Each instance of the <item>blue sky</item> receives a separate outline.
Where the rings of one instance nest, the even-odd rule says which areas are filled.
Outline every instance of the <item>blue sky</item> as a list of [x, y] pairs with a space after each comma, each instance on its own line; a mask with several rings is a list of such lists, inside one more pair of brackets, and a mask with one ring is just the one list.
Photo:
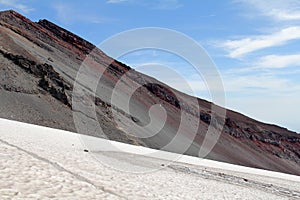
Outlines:
[[[277, 124], [299, 132], [300, 126], [300, 72], [300, 0], [196, 0], [192, 1], [174, 0], [112, 0], [102, 1], [98, 0], [82, 1], [74, 0], [70, 1], [10, 0], [0, 0], [0, 10], [14, 9], [23, 14], [34, 21], [45, 18], [79, 35], [95, 44], [99, 43], [113, 35], [129, 29], [147, 27], [159, 27], [172, 29], [184, 33], [202, 45], [214, 61], [222, 76], [226, 97], [226, 107], [230, 108], [262, 121]], [[210, 99], [209, 95], [203, 84], [201, 77], [195, 75], [190, 66], [182, 60], [164, 52], [153, 50], [146, 50], [121, 57], [120, 60], [134, 67], [154, 63], [164, 64], [172, 67], [186, 79], [197, 96]], [[176, 79], [157, 73], [157, 68], [153, 67], [143, 71], [158, 78], [179, 89], [186, 92], [180, 85]]]

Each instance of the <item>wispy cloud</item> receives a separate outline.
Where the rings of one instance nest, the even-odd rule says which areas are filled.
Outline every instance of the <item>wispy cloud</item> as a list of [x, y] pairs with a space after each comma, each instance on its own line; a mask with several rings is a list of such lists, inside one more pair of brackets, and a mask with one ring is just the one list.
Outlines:
[[293, 20], [299, 20], [300, 18], [300, 1], [298, 0], [272, 0], [271, 2], [268, 0], [233, 0], [236, 2], [242, 3], [251, 8], [253, 8], [260, 12], [260, 15], [262, 15], [270, 17], [276, 20], [282, 21]]
[[256, 66], [260, 67], [269, 68], [278, 68], [296, 67], [300, 67], [300, 54], [294, 54], [292, 55], [270, 55], [262, 57], [256, 64]]
[[300, 87], [299, 85], [295, 85], [291, 80], [267, 73], [260, 73], [256, 72], [255, 74], [246, 74], [242, 75], [237, 73], [238, 74], [232, 74], [234, 73], [228, 74], [224, 73], [223, 76], [225, 91], [228, 92], [238, 92], [241, 94], [246, 93], [254, 95], [255, 94], [265, 94], [266, 91], [270, 95], [274, 94], [279, 95], [285, 95], [292, 92], [299, 91]]
[[5, 6], [10, 7], [14, 9], [17, 9], [25, 13], [29, 13], [29, 12], [34, 10], [34, 9], [24, 4], [17, 2], [19, 1], [13, 0], [0, 0], [0, 4], [4, 5]]
[[281, 30], [281, 31], [277, 32], [267, 35], [262, 35], [252, 36], [237, 40], [229, 40], [224, 42], [220, 45], [217, 45], [223, 48], [229, 52], [229, 57], [234, 58], [242, 57], [243, 56], [249, 53], [259, 50], [271, 47], [283, 45], [292, 40], [300, 39], [300, 27], [298, 26], [295, 26], [287, 28]]
[[[232, 109], [238, 110], [247, 115], [259, 120], [284, 126], [290, 129], [300, 131], [299, 127], [300, 119], [297, 117], [300, 110], [300, 108], [297, 103], [300, 99], [300, 84], [294, 80], [282, 73], [282, 70], [267, 69], [267, 70], [259, 68], [253, 68], [252, 72], [243, 73], [235, 72], [231, 69], [229, 73], [225, 72], [221, 73], [223, 78], [224, 87], [226, 92], [227, 100], [226, 98], [227, 106]], [[292, 70], [285, 70], [289, 72]]]
[[124, 2], [128, 1], [127, 2], [131, 0], [108, 0], [107, 3], [116, 4]]
[[183, 6], [178, 0], [160, 0], [159, 2], [158, 0], [157, 6], [152, 7], [155, 9], [166, 10], [172, 10], [177, 9]]
[[268, 14], [270, 15], [276, 18], [276, 19], [283, 20], [299, 20], [300, 18], [300, 11], [298, 12], [289, 12], [285, 10], [279, 10], [273, 9], [275, 10], [271, 10], [273, 11]]
[[150, 8], [150, 9], [165, 10], [174, 10], [179, 8], [183, 6], [178, 0], [150, 0], [152, 1], [144, 0], [108, 0], [107, 3], [113, 4], [130, 3], [136, 5], [138, 5]]
[[64, 3], [57, 3], [53, 5], [53, 7], [56, 13], [57, 17], [59, 21], [65, 24], [70, 24], [74, 22], [82, 22], [91, 23], [95, 24], [102, 23], [109, 21], [112, 21], [112, 19], [106, 18], [104, 18], [96, 14], [89, 12], [83, 11], [74, 7], [70, 4]]

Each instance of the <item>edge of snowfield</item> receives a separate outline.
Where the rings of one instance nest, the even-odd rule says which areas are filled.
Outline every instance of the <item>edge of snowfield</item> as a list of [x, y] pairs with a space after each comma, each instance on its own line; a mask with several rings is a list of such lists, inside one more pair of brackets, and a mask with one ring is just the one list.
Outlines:
[[[240, 166], [182, 155], [150, 149], [145, 147], [135, 146], [107, 140], [49, 128], [2, 119], [0, 119], [0, 199], [46, 198], [69, 199], [85, 199], [89, 198], [98, 199], [274, 199], [300, 199], [300, 177], [292, 175], [264, 170]], [[89, 150], [89, 153], [85, 152], [85, 148]]]

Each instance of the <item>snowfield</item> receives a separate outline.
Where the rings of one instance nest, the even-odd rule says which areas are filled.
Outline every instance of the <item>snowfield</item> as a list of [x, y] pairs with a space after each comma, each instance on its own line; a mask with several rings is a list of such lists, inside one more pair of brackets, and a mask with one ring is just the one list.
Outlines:
[[[187, 156], [181, 156], [176, 154], [154, 150], [143, 147], [129, 145], [81, 135], [74, 133], [12, 121], [0, 119], [0, 199], [43, 199], [47, 198], [68, 199], [215, 199], [273, 199], [300, 199], [300, 177], [286, 174], [250, 168]], [[177, 162], [171, 162], [176, 158]]]

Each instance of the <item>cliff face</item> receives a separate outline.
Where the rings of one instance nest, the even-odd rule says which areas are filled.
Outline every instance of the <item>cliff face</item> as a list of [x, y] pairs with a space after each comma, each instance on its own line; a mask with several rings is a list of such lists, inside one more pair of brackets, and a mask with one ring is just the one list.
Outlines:
[[[189, 99], [194, 98], [181, 93], [154, 79], [130, 69], [130, 67], [109, 57], [90, 43], [70, 32], [46, 20], [41, 20], [36, 23], [13, 11], [0, 12], [0, 58], [1, 62], [0, 75], [0, 117], [68, 130], [76, 131], [73, 120], [72, 112], [72, 96], [73, 84], [79, 67], [88, 54], [92, 53], [94, 62], [90, 66], [95, 70], [104, 70], [104, 76], [98, 87], [104, 87], [107, 95], [110, 96], [117, 81], [125, 74], [123, 89], [127, 91], [132, 85], [137, 84], [144, 85], [132, 97], [135, 104], [131, 113], [126, 113], [110, 103], [109, 99], [99, 94], [95, 99], [91, 96], [82, 100], [96, 106], [97, 119], [92, 119], [99, 121], [107, 137], [113, 140], [156, 148], [160, 148], [166, 145], [173, 138], [180, 121], [180, 108], [191, 115], [191, 121], [196, 122], [200, 119], [198, 132], [186, 154], [196, 155], [203, 140], [209, 124], [221, 124], [221, 119], [211, 113], [211, 103], [201, 99], [196, 99], [200, 110], [196, 110], [194, 105], [189, 105]], [[300, 175], [300, 136], [286, 129], [273, 125], [262, 123], [235, 112], [227, 110], [225, 124], [218, 142], [212, 151], [207, 157], [213, 159], [232, 163], [290, 173]], [[112, 110], [116, 111], [118, 119], [124, 124], [128, 124], [128, 129], [131, 123], [142, 125], [149, 123], [148, 108], [154, 104], [163, 105], [167, 112], [167, 122], [161, 131], [155, 136], [143, 139], [129, 133], [127, 129], [121, 129], [115, 121]], [[83, 134], [89, 134], [101, 137], [105, 137], [88, 131]], [[184, 124], [187, 134], [189, 134], [189, 124]], [[177, 152], [177, 148], [171, 148], [166, 150]]]

